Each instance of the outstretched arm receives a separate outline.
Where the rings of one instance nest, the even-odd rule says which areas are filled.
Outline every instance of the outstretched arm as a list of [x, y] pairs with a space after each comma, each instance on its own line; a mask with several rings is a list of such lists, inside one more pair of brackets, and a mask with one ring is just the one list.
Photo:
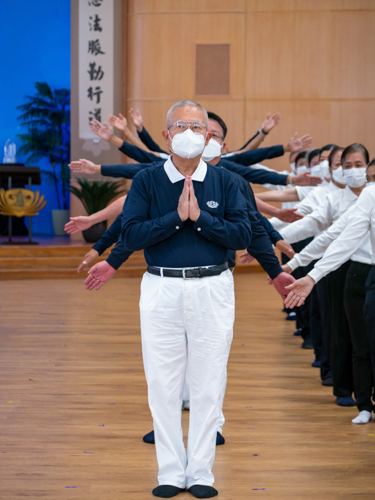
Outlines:
[[121, 131], [124, 135], [126, 141], [131, 144], [135, 146], [148, 152], [151, 152], [142, 141], [136, 136], [132, 133], [127, 124], [126, 118], [119, 112], [119, 116], [111, 115], [109, 117], [109, 124]]
[[233, 153], [238, 153], [255, 149], [262, 143], [265, 138], [274, 127], [279, 123], [281, 114], [277, 112], [272, 115], [268, 113], [259, 130], [243, 147]]
[[257, 193], [257, 199], [261, 200], [265, 202], [288, 202], [299, 201], [298, 193], [295, 188], [289, 188], [289, 189], [270, 191], [259, 193]]
[[127, 195], [126, 195], [119, 198], [112, 203], [104, 209], [100, 211], [88, 216], [71, 217], [69, 222], [65, 225], [65, 231], [69, 234], [74, 234], [80, 231], [87, 229], [93, 225], [113, 217], [117, 217], [122, 211], [123, 206]]
[[256, 201], [258, 210], [262, 213], [275, 217], [285, 222], [293, 222], [303, 218], [303, 216], [296, 211], [298, 210], [293, 208], [289, 209], [278, 209], [268, 204], [263, 201], [258, 199], [256, 195]]

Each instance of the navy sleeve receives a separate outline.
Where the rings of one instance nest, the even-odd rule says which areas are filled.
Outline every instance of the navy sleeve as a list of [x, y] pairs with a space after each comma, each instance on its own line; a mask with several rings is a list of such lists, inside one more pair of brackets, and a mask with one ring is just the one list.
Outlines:
[[122, 145], [119, 150], [126, 155], [136, 161], [140, 163], [152, 163], [160, 160], [159, 156], [152, 153], [146, 151], [125, 141], [124, 141]]
[[253, 150], [247, 151], [230, 156], [230, 160], [236, 163], [248, 166], [253, 165], [267, 159], [278, 157], [284, 155], [284, 147], [281, 145], [264, 148], [258, 148]]
[[282, 271], [279, 261], [274, 252], [269, 235], [261, 222], [261, 215], [257, 209], [254, 194], [252, 189], [248, 183], [242, 179], [238, 179], [240, 189], [247, 203], [247, 212], [251, 224], [252, 234], [252, 239], [250, 244], [247, 249], [249, 254], [253, 256], [272, 279], [279, 275]]
[[137, 132], [139, 137], [146, 147], [152, 151], [169, 154], [165, 151], [161, 149], [159, 145], [154, 141], [147, 131], [143, 125], [143, 128], [141, 132]]
[[117, 242], [121, 229], [121, 216], [119, 215], [112, 224], [103, 234], [99, 240], [94, 244], [92, 248], [96, 250], [100, 255], [115, 243]]
[[129, 164], [111, 165], [101, 165], [101, 173], [103, 176], [118, 177], [122, 177], [128, 179], [133, 179], [134, 176], [143, 169], [155, 166], [159, 163], [162, 165], [166, 162], [160, 159], [158, 163]]
[[283, 239], [281, 235], [272, 225], [266, 217], [265, 218], [262, 214], [258, 214], [260, 215], [260, 222], [267, 232], [273, 245], [274, 245], [279, 241]]
[[151, 194], [146, 184], [145, 176], [139, 175], [133, 179], [131, 188], [124, 204], [122, 224], [121, 239], [126, 250], [133, 251], [140, 250], [156, 244], [166, 239], [178, 231], [177, 227], [182, 227], [184, 223], [180, 219], [177, 209], [163, 216], [150, 220], [149, 216], [150, 198]]
[[249, 182], [256, 184], [262, 184], [285, 185], [287, 184], [288, 175], [282, 174], [275, 172], [263, 169], [255, 169], [251, 167], [245, 167], [228, 160], [223, 160], [221, 159], [218, 164], [219, 165], [232, 172], [236, 173], [241, 176]]
[[239, 250], [247, 247], [251, 241], [251, 227], [247, 213], [245, 200], [238, 187], [236, 180], [230, 174], [226, 173], [225, 184], [225, 192], [226, 204], [224, 214], [225, 218], [221, 218], [213, 216], [209, 212], [202, 210], [198, 219], [193, 226], [201, 235], [207, 239], [230, 249]]
[[[114, 248], [112, 249], [110, 254], [106, 260], [108, 264], [112, 266], [116, 270], [128, 259], [133, 252], [125, 249], [122, 242], [120, 235], [121, 231], [121, 227], [118, 236], [118, 240]], [[120, 226], [121, 224], [121, 215], [120, 218]]]

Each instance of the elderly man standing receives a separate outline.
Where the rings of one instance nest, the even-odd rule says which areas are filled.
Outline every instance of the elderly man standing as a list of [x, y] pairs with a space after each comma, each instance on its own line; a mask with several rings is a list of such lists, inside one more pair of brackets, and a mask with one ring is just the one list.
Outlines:
[[[182, 101], [172, 106], [167, 115], [167, 128], [163, 135], [172, 155], [163, 168], [153, 167], [140, 172], [135, 176], [124, 207], [121, 238], [125, 248], [130, 251], [143, 249], [148, 266], [142, 281], [140, 307], [143, 359], [148, 388], [149, 405], [153, 416], [157, 457], [159, 468], [159, 486], [152, 491], [156, 497], [171, 498], [187, 488], [196, 498], [208, 498], [216, 496], [218, 492], [212, 487], [214, 477], [211, 471], [215, 457], [217, 425], [222, 403], [224, 382], [228, 357], [233, 334], [234, 310], [233, 278], [227, 262], [229, 250], [247, 248], [251, 240], [251, 231], [244, 200], [231, 173], [225, 170], [212, 167], [201, 160], [201, 156], [212, 135], [207, 132], [208, 122], [207, 113], [203, 107], [191, 101]], [[187, 362], [190, 370], [190, 420], [187, 455], [184, 447], [181, 423], [181, 399]]]

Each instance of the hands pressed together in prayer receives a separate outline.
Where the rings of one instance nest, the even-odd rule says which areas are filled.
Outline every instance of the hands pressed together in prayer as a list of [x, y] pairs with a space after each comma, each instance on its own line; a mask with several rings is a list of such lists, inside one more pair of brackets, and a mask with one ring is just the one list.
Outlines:
[[193, 221], [197, 221], [200, 215], [200, 210], [196, 196], [194, 191], [193, 182], [190, 176], [186, 176], [183, 189], [180, 197], [177, 209], [179, 215], [182, 221], [189, 219]]

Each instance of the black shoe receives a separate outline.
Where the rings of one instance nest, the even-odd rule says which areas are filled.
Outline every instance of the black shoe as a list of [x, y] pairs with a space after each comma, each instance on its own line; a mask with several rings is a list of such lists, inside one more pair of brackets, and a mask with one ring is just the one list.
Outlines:
[[329, 386], [329, 387], [333, 386], [333, 379], [332, 377], [328, 377], [322, 380], [322, 385], [325, 386]]
[[225, 443], [225, 439], [218, 431], [217, 433], [216, 442], [216, 446], [223, 445]]
[[349, 407], [350, 407], [356, 406], [356, 403], [354, 399], [350, 396], [351, 397], [336, 397], [336, 404], [340, 406]]
[[143, 441], [148, 444], [155, 444], [154, 431], [151, 431], [143, 437]]
[[320, 368], [321, 366], [321, 362], [317, 360], [314, 360], [311, 366], [313, 367]]
[[161, 485], [152, 490], [152, 494], [157, 497], [166, 498], [170, 498], [175, 496], [185, 490], [172, 485]]
[[295, 336], [301, 336], [301, 331], [302, 331], [301, 329], [297, 329], [293, 334]]
[[296, 313], [294, 312], [290, 312], [285, 319], [285, 320], [290, 321], [295, 321], [296, 319]]
[[218, 491], [214, 488], [210, 486], [204, 485], [200, 485], [196, 484], [196, 485], [191, 486], [188, 490], [191, 494], [197, 498], [210, 498], [214, 497], [218, 495]]
[[[143, 441], [148, 444], [155, 444], [154, 431], [151, 431], [143, 437]], [[225, 443], [225, 439], [218, 431], [217, 433], [216, 442], [216, 446], [222, 445]]]

